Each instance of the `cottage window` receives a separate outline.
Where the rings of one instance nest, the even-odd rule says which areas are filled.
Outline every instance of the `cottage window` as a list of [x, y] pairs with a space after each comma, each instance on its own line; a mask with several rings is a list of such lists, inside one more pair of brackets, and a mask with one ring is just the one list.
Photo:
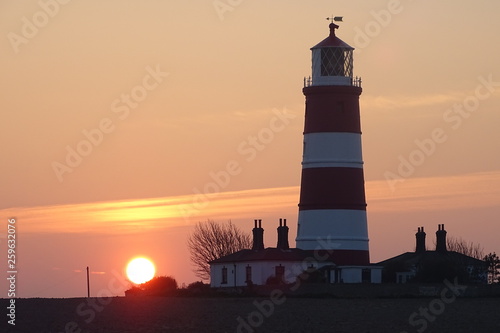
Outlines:
[[227, 284], [227, 269], [228, 268], [224, 267], [222, 269], [222, 280], [221, 284]]
[[362, 282], [365, 283], [371, 283], [371, 269], [362, 269]]
[[246, 281], [244, 282], [248, 283], [252, 282], [252, 267], [248, 265], [246, 268]]
[[285, 267], [280, 264], [279, 266], [275, 266], [275, 275], [277, 280], [280, 281], [284, 281], [284, 279]]

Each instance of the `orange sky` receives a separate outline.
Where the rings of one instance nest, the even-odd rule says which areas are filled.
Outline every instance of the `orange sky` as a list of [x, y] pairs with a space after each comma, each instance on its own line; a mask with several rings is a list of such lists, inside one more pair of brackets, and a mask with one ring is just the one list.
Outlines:
[[[332, 7], [332, 1], [243, 1], [222, 10], [219, 1], [172, 2], [115, 0], [105, 1], [73, 1], [44, 9], [34, 1], [0, 1], [0, 39], [1, 105], [0, 139], [2, 143], [0, 214], [5, 230], [8, 217], [17, 217], [19, 228], [20, 296], [84, 296], [85, 289], [78, 289], [87, 264], [95, 269], [95, 288], [106, 286], [113, 271], [121, 273], [128, 259], [142, 253], [156, 260], [160, 274], [174, 275], [181, 283], [194, 281], [184, 242], [194, 223], [210, 218], [222, 221], [230, 219], [248, 231], [254, 218], [264, 218], [267, 245], [274, 246], [276, 219], [287, 218], [294, 239], [301, 165], [304, 98], [301, 89], [304, 76], [310, 75], [310, 48], [328, 35], [326, 15], [345, 16], [337, 35], [355, 48], [354, 74], [363, 77], [361, 108], [371, 254], [374, 261], [412, 249], [415, 227], [423, 225], [431, 236], [438, 223], [445, 223], [449, 233], [482, 244], [486, 251], [499, 251], [493, 235], [498, 234], [500, 152], [500, 83], [498, 38], [500, 5], [497, 1], [352, 1]], [[200, 201], [206, 191], [217, 191], [215, 197]], [[7, 251], [2, 237], [0, 251]]]

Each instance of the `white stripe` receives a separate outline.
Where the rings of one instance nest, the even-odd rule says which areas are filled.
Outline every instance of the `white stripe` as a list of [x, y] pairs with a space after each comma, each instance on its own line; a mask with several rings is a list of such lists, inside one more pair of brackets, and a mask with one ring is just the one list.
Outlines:
[[297, 248], [308, 250], [323, 249], [327, 247], [331, 249], [364, 250], [368, 250], [368, 236], [366, 211], [362, 210], [328, 210], [305, 210], [299, 211], [298, 224], [298, 234], [296, 240]]
[[361, 141], [361, 134], [357, 133], [352, 133], [327, 132], [323, 133], [309, 133], [304, 135], [303, 168], [322, 167], [344, 167], [363, 168]]

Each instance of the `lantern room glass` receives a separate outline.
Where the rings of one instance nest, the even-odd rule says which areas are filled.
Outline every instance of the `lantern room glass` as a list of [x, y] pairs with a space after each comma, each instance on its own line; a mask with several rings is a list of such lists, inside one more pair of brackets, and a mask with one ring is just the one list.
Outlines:
[[353, 50], [345, 48], [337, 47], [332, 47], [328, 48], [321, 48], [321, 76], [337, 76], [352, 77], [353, 73]]

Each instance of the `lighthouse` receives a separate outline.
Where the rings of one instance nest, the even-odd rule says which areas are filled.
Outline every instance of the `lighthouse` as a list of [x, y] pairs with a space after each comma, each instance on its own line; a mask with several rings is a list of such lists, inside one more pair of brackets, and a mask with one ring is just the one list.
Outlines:
[[361, 79], [353, 76], [353, 48], [337, 37], [335, 33], [339, 26], [332, 22], [329, 26], [330, 32], [328, 37], [312, 48], [312, 75], [304, 79], [305, 117], [302, 167], [297, 236], [296, 240], [297, 248], [308, 250], [329, 250], [332, 261], [339, 265], [369, 265], [369, 251], [362, 151], [359, 99], [362, 91]]
[[210, 262], [211, 286], [217, 288], [250, 286], [274, 283], [293, 283], [313, 272], [325, 283], [381, 283], [383, 267], [370, 264], [361, 142], [359, 99], [362, 91], [360, 79], [353, 76], [353, 48], [335, 36], [337, 25], [331, 22], [329, 36], [312, 48], [312, 75], [304, 80], [303, 92], [306, 98], [303, 156], [296, 249], [289, 246], [286, 219], [280, 219], [277, 229], [277, 247], [265, 247], [263, 239], [264, 230], [260, 219], [254, 221], [253, 238], [253, 248], [241, 250]]

